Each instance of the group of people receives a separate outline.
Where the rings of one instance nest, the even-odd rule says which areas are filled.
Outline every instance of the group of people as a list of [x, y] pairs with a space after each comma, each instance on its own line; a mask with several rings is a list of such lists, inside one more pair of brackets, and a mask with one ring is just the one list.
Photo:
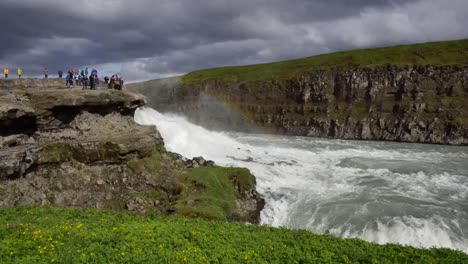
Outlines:
[[[9, 68], [7, 67], [6, 66], [3, 70], [3, 71], [5, 78], [8, 78], [9, 74]], [[17, 72], [18, 78], [21, 78], [23, 72], [21, 68], [17, 68]]]
[[[98, 76], [98, 72], [96, 69], [92, 69], [89, 75], [88, 67], [80, 70], [76, 69], [68, 70], [66, 78], [66, 86], [71, 89], [73, 85], [82, 86], [82, 89], [87, 89], [88, 87], [92, 90], [96, 90], [96, 89], [99, 84], [100, 80]], [[118, 75], [114, 75], [110, 78], [106, 76], [104, 79], [104, 81], [108, 89], [122, 90], [123, 88], [124, 81], [122, 77]], [[61, 78], [63, 72], [59, 71], [59, 78]]]
[[[67, 72], [66, 81], [66, 86], [71, 89], [72, 85], [77, 85], [82, 86], [83, 89], [87, 89], [89, 85], [90, 89], [95, 90], [98, 84], [99, 84], [99, 80], [98, 73], [96, 69], [93, 69], [88, 77], [89, 71], [88, 73], [88, 68], [87, 68], [79, 70], [77, 69], [72, 69]], [[64, 72], [60, 71], [59, 70], [59, 78], [63, 78], [61, 77], [63, 73]]]
[[116, 74], [117, 75], [112, 75], [111, 78], [107, 77], [107, 75], [104, 79], [108, 89], [112, 89], [121, 90], [123, 89], [124, 81], [122, 77]]
[[[84, 69], [72, 69], [67, 72], [66, 79], [66, 86], [71, 89], [73, 85], [82, 86], [83, 89], [87, 89], [88, 85], [90, 89], [95, 90], [99, 83], [99, 79], [97, 69], [92, 69], [90, 73], [87, 67]], [[124, 81], [122, 77], [116, 74], [109, 77], [107, 76], [103, 79], [108, 89], [123, 90]], [[10, 71], [8, 67], [4, 67], [3, 72], [6, 78], [8, 78]], [[19, 79], [23, 75], [23, 71], [21, 68], [17, 68], [17, 74]], [[44, 78], [48, 78], [48, 69], [44, 67], [43, 75], [44, 73]], [[63, 71], [59, 69], [58, 74], [59, 78], [63, 78]]]

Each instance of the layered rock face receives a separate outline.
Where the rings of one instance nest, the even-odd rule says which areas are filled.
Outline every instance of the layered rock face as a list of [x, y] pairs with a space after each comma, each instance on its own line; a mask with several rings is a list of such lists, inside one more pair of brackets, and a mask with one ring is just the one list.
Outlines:
[[204, 119], [210, 119], [213, 111], [201, 98], [211, 97], [240, 113], [245, 121], [256, 126], [260, 131], [290, 135], [346, 139], [384, 140], [393, 141], [461, 145], [468, 145], [468, 67], [446, 66], [442, 67], [420, 66], [387, 66], [372, 68], [358, 68], [343, 70], [326, 70], [313, 72], [288, 80], [282, 80], [243, 82], [234, 78], [230, 80], [205, 80], [195, 85], [184, 85], [183, 78], [172, 82], [178, 83], [165, 90], [162, 81], [144, 83], [133, 86], [148, 96], [150, 105], [162, 111], [181, 112], [194, 119], [204, 111]]
[[[125, 209], [142, 213], [155, 212], [166, 214], [176, 212], [177, 199], [184, 191], [183, 179], [190, 169], [187, 165], [188, 161], [176, 154], [165, 151], [163, 140], [155, 127], [140, 126], [133, 121], [133, 114], [136, 108], [144, 105], [146, 101], [142, 95], [130, 92], [103, 90], [94, 91], [77, 89], [70, 91], [64, 87], [57, 86], [56, 81], [38, 80], [40, 87], [29, 87], [35, 80], [20, 80], [29, 85], [10, 86], [0, 83], [0, 206], [7, 207], [22, 205], [51, 205], [100, 208], [120, 210]], [[257, 222], [261, 207], [243, 214], [242, 221]], [[252, 202], [262, 201], [253, 187], [251, 191], [255, 193]], [[214, 166], [210, 161], [196, 166]]]

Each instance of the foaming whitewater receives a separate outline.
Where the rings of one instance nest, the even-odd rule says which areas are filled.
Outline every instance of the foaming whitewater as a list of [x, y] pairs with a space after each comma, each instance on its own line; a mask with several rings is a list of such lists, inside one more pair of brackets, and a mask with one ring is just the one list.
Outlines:
[[261, 215], [262, 224], [310, 230], [317, 233], [329, 233], [342, 237], [357, 237], [382, 244], [387, 243], [397, 243], [419, 247], [444, 247], [468, 251], [468, 147], [458, 147], [380, 142], [350, 141], [222, 132], [214, 132], [193, 124], [179, 116], [162, 114], [148, 107], [136, 110], [135, 121], [143, 125], [156, 125], [164, 139], [167, 149], [189, 158], [200, 156], [213, 160], [221, 166], [248, 167], [257, 178], [257, 190], [266, 199], [266, 205]]

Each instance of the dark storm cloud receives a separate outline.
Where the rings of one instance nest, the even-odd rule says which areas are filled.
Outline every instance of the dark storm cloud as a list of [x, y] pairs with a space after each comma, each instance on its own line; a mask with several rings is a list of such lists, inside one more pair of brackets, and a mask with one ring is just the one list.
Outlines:
[[324, 52], [361, 47], [390, 44], [461, 38], [468, 37], [466, 12], [468, 8], [468, 2], [464, 0], [426, 0], [422, 1], [410, 0], [315, 0], [236, 0], [158, 0], [102, 0], [98, 1], [80, 0], [69, 1], [49, 0], [0, 0], [0, 23], [3, 27], [0, 45], [0, 66], [24, 67], [26, 75], [39, 74], [43, 66], [47, 66], [51, 71], [87, 65], [120, 72], [129, 79], [143, 79], [185, 72], [201, 68], [264, 62], [312, 55]]

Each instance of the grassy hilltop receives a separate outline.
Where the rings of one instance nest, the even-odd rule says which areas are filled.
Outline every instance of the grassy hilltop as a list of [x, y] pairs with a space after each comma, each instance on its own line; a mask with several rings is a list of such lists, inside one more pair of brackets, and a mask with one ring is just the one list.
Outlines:
[[345, 51], [292, 60], [262, 64], [243, 66], [226, 67], [209, 69], [191, 72], [183, 77], [184, 84], [193, 85], [207, 79], [226, 80], [249, 81], [261, 81], [290, 79], [303, 73], [322, 70], [354, 68], [355, 67], [372, 67], [390, 65], [402, 66], [409, 65], [426, 65], [439, 66], [456, 65], [460, 66], [468, 64], [468, 39], [460, 40], [408, 45], [402, 45], [389, 47], [365, 49], [349, 51]]

